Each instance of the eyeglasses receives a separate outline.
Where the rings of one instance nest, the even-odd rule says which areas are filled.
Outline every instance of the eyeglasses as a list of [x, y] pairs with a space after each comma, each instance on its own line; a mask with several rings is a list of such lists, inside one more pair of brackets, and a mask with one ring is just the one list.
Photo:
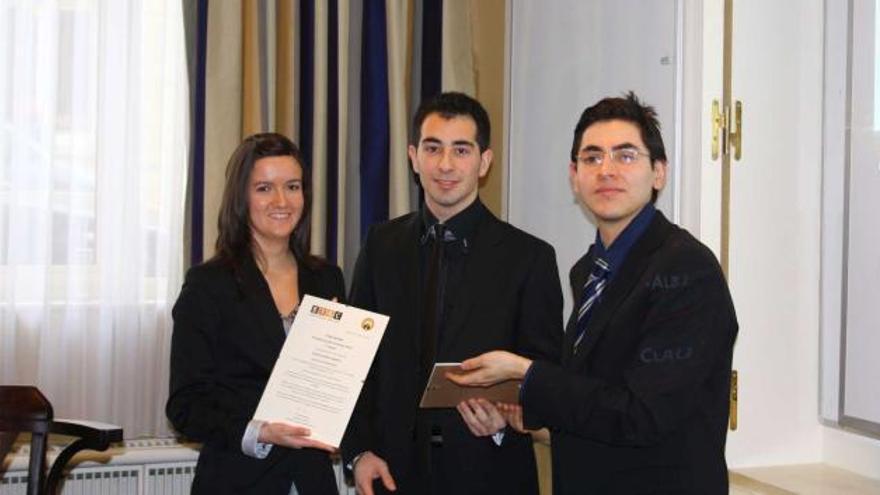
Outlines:
[[608, 151], [600, 150], [593, 150], [585, 151], [577, 156], [577, 163], [590, 167], [597, 167], [602, 165], [607, 154], [610, 158], [612, 163], [623, 166], [631, 165], [637, 161], [641, 156], [650, 157], [649, 153], [642, 152], [634, 148], [620, 148]]

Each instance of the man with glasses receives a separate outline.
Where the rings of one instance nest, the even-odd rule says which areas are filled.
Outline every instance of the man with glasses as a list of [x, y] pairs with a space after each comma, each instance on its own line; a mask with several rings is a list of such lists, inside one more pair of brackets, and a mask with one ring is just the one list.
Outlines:
[[409, 156], [425, 195], [421, 210], [372, 227], [356, 262], [349, 303], [391, 316], [390, 320], [341, 447], [345, 463], [351, 467], [358, 492], [364, 495], [394, 491], [401, 494], [429, 495], [462, 494], [538, 494], [537, 477], [531, 436], [510, 429], [493, 404], [481, 399], [461, 402], [457, 409], [419, 409], [419, 403], [434, 362], [453, 362], [494, 349], [503, 349], [557, 364], [562, 342], [562, 297], [554, 250], [550, 245], [497, 219], [478, 199], [479, 179], [487, 174], [492, 160], [489, 117], [480, 103], [462, 93], [444, 93], [423, 102], [414, 116]]
[[669, 222], [653, 205], [667, 178], [666, 155], [655, 112], [630, 93], [623, 98], [606, 98], [584, 111], [575, 129], [569, 171], [573, 191], [593, 215], [598, 229], [594, 245], [571, 269], [570, 280], [576, 303], [566, 330], [560, 365], [503, 351], [485, 353], [462, 363], [465, 374], [450, 377], [462, 385], [487, 385], [510, 379], [524, 378], [519, 405], [499, 406], [512, 424], [532, 429], [550, 427], [554, 494], [615, 493], [727, 494], [728, 482], [724, 453], [729, 409], [729, 387], [732, 352], [738, 327], [729, 291], [719, 265], [710, 250], [684, 230]]

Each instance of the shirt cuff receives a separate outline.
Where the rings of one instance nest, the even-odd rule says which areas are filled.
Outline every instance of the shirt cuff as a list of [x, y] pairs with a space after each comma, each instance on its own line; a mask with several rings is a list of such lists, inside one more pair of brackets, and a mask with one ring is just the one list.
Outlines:
[[492, 439], [496, 446], [501, 446], [505, 433], [503, 430], [492, 435]]
[[258, 441], [260, 430], [265, 422], [261, 420], [251, 420], [248, 424], [242, 438], [241, 447], [244, 454], [251, 457], [259, 459], [265, 459], [270, 453], [272, 448], [272, 444], [262, 443]]

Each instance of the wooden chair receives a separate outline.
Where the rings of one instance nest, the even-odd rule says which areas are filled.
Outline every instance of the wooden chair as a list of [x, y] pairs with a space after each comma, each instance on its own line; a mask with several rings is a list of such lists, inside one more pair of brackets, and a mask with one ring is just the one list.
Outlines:
[[[76, 453], [85, 449], [100, 451], [108, 449], [111, 443], [121, 441], [123, 437], [123, 430], [116, 426], [97, 423], [68, 420], [54, 420], [52, 405], [35, 386], [0, 386], [0, 436], [6, 437], [10, 444], [18, 433], [31, 433], [31, 447], [28, 468], [27, 495], [55, 495], [64, 473], [65, 466]], [[46, 453], [49, 433], [76, 437], [76, 440], [65, 447], [52, 464], [47, 477]], [[5, 453], [0, 440], [0, 462]]]

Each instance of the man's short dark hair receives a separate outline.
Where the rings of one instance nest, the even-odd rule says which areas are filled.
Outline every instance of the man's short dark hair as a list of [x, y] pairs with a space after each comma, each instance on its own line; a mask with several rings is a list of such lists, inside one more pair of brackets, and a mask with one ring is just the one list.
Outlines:
[[[621, 97], [605, 98], [584, 110], [579, 119], [575, 128], [570, 157], [572, 163], [577, 163], [577, 157], [584, 132], [593, 124], [613, 120], [619, 120], [632, 123], [639, 129], [641, 138], [647, 148], [653, 169], [655, 161], [668, 162], [656, 112], [653, 107], [642, 103], [632, 90]], [[656, 201], [658, 191], [654, 190], [652, 196], [652, 202]]]
[[643, 104], [634, 93], [631, 91], [622, 97], [602, 99], [594, 105], [584, 110], [575, 128], [570, 158], [572, 162], [576, 163], [582, 137], [586, 129], [597, 122], [620, 120], [630, 122], [639, 128], [641, 138], [648, 150], [652, 163], [657, 160], [667, 161], [665, 149], [656, 112], [653, 107]]
[[411, 135], [411, 144], [417, 147], [421, 138], [421, 126], [426, 118], [432, 114], [438, 114], [445, 119], [450, 119], [461, 116], [469, 117], [476, 123], [476, 141], [481, 153], [489, 149], [491, 134], [490, 124], [488, 114], [479, 101], [465, 94], [458, 92], [446, 92], [427, 99], [422, 102], [417, 110], [413, 119], [413, 125]]

